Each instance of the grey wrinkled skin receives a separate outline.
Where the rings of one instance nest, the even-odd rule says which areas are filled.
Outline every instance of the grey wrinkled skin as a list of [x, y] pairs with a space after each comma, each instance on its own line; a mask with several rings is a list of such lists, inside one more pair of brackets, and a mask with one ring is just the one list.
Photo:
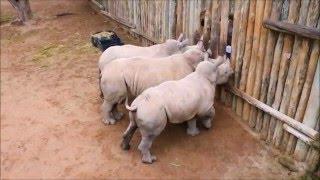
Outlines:
[[139, 128], [142, 138], [139, 146], [142, 156], [142, 162], [147, 163], [152, 163], [156, 158], [150, 152], [150, 148], [154, 139], [162, 132], [168, 122], [173, 123], [181, 123], [187, 121], [189, 126], [187, 132], [191, 135], [195, 135], [199, 133], [199, 131], [196, 127], [196, 119], [201, 119], [205, 127], [210, 128], [211, 126], [211, 120], [214, 115], [213, 102], [214, 104], [215, 87], [217, 82], [218, 66], [225, 62], [224, 57], [218, 57], [217, 60], [204, 61], [199, 64], [194, 72], [179, 80], [173, 81], [168, 81], [147, 89], [132, 102], [131, 106], [125, 106], [130, 112], [130, 124], [124, 135], [124, 139], [122, 143], [122, 147], [129, 146], [130, 138], [125, 139], [128, 136], [133, 136], [129, 133], [134, 133], [134, 129]]
[[205, 53], [200, 50], [203, 47], [202, 42], [198, 43], [197, 48], [193, 48], [188, 50], [182, 54], [176, 54], [168, 57], [156, 58], [151, 58], [141, 57], [118, 59], [111, 62], [105, 67], [101, 73], [101, 80], [100, 85], [102, 90], [104, 101], [102, 106], [103, 116], [103, 122], [107, 124], [113, 124], [116, 122], [116, 118], [115, 114], [118, 114], [116, 107], [117, 104], [122, 103], [127, 96], [131, 99], [137, 96], [148, 88], [169, 80], [178, 80], [193, 72], [199, 62], [203, 61]]

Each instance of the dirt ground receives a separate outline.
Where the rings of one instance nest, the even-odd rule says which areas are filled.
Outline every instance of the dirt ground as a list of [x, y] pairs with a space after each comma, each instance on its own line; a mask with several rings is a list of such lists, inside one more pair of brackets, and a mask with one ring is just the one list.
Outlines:
[[[122, 134], [128, 123], [127, 116], [115, 125], [106, 126], [101, 121], [100, 107], [101, 103], [99, 96], [97, 62], [100, 52], [91, 46], [89, 39], [91, 33], [105, 29], [114, 29], [125, 43], [138, 44], [137, 40], [132, 38], [126, 31], [113, 22], [108, 21], [99, 15], [94, 13], [86, 0], [69, 1], [41, 0], [32, 0], [31, 5], [36, 19], [26, 26], [12, 26], [8, 23], [2, 23], [1, 28], [1, 178], [164, 178], [271, 178], [275, 179], [295, 176], [277, 163], [276, 158], [234, 120], [218, 103], [213, 128], [209, 130], [201, 129], [201, 134], [195, 137], [186, 136], [186, 125], [170, 125], [155, 141], [151, 151], [159, 158], [157, 162], [151, 165], [141, 163], [140, 154], [137, 148], [139, 141], [139, 132], [134, 135], [131, 151], [124, 151], [119, 147]], [[12, 19], [15, 13], [7, 1], [1, 0], [1, 19]], [[57, 18], [55, 13], [71, 12], [76, 14]]]

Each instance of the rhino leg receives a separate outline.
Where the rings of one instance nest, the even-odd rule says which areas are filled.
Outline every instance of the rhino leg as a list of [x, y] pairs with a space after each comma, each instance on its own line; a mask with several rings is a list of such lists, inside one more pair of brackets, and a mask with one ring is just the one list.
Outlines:
[[123, 135], [123, 139], [121, 144], [121, 148], [124, 150], [129, 150], [130, 148], [130, 142], [137, 128], [137, 126], [133, 119], [132, 118], [132, 112], [129, 112], [130, 119], [130, 123], [127, 129]]
[[111, 116], [111, 112], [114, 106], [115, 105], [111, 103], [106, 101], [105, 99], [102, 105], [103, 119], [102, 121], [106, 124], [115, 124], [116, 120]]
[[208, 129], [211, 128], [212, 124], [212, 118], [214, 117], [215, 113], [215, 109], [213, 106], [204, 117], [205, 118], [201, 119], [201, 123], [202, 123], [204, 127]]
[[142, 135], [142, 139], [138, 147], [138, 148], [141, 152], [142, 156], [142, 162], [145, 163], [153, 163], [153, 161], [156, 161], [156, 156], [151, 155], [150, 150], [152, 143], [156, 136], [154, 135]]
[[191, 119], [193, 120], [190, 120], [187, 122], [188, 126], [187, 130], [187, 134], [193, 136], [198, 135], [200, 132], [196, 125], [196, 119]]
[[118, 111], [117, 106], [118, 105], [114, 105], [113, 110], [112, 108], [112, 113], [113, 117], [117, 120], [120, 120], [124, 115], [124, 113]]

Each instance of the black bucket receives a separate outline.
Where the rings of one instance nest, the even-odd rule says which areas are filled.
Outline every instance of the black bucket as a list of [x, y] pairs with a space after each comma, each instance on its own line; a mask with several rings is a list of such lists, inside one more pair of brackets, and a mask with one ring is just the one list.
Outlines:
[[115, 32], [111, 31], [100, 31], [102, 32], [98, 32], [92, 35], [91, 36], [91, 41], [93, 46], [98, 48], [103, 52], [108, 48], [112, 46], [123, 45], [120, 38], [119, 38]]

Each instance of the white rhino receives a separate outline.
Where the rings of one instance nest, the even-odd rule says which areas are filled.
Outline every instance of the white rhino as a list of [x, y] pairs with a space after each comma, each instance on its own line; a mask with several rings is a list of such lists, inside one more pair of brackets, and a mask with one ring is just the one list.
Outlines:
[[153, 45], [152, 46], [144, 47], [132, 45], [112, 46], [104, 51], [100, 57], [99, 60], [99, 70], [102, 71], [106, 64], [107, 64], [116, 59], [124, 58], [141, 57], [164, 57], [179, 53], [184, 52], [185, 47], [188, 45], [188, 39], [183, 40], [183, 34], [180, 34], [179, 38], [177, 40], [173, 39], [169, 39], [164, 42], [164, 43]]
[[157, 86], [147, 89], [134, 100], [131, 105], [125, 107], [129, 110], [130, 124], [124, 135], [122, 145], [124, 149], [128, 147], [132, 136], [138, 127], [142, 135], [142, 139], [138, 147], [142, 154], [142, 162], [151, 163], [156, 160], [156, 157], [151, 155], [150, 150], [153, 141], [163, 130], [168, 122], [173, 123], [180, 123], [188, 121], [188, 131], [192, 134], [196, 129], [196, 118], [201, 118], [203, 123], [207, 128], [211, 128], [211, 120], [214, 115], [214, 111], [213, 106], [214, 102], [215, 88], [217, 81], [218, 71], [218, 67], [225, 61], [223, 57], [219, 57], [214, 61], [206, 61], [199, 63], [195, 71], [184, 78], [179, 80], [164, 82]]
[[116, 105], [122, 102], [127, 96], [132, 97], [136, 97], [146, 89], [148, 88], [169, 80], [178, 80], [193, 72], [200, 61], [204, 60], [203, 44], [200, 40], [196, 48], [192, 48], [181, 54], [176, 54], [171, 56], [158, 58], [137, 57], [122, 59], [118, 59], [111, 62], [104, 68], [101, 74], [102, 75], [100, 85], [103, 95], [104, 101], [102, 106], [103, 116], [103, 121], [107, 124], [114, 124], [116, 119], [120, 119], [122, 115], [121, 113], [117, 112]]

